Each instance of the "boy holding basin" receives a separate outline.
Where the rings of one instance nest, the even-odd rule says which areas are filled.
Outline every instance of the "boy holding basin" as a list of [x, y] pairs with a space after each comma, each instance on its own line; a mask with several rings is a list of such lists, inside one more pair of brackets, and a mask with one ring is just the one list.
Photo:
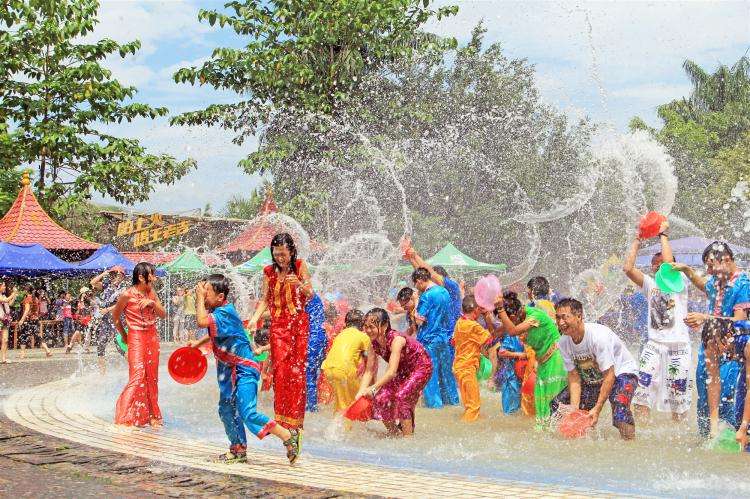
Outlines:
[[260, 377], [260, 364], [256, 359], [241, 320], [233, 304], [227, 302], [229, 291], [229, 281], [223, 274], [212, 274], [207, 280], [199, 283], [196, 287], [196, 319], [199, 327], [208, 328], [209, 334], [199, 340], [188, 342], [188, 346], [198, 347], [210, 341], [217, 363], [217, 373], [220, 395], [218, 410], [219, 415], [230, 443], [230, 450], [217, 458], [221, 462], [243, 462], [247, 461], [245, 426], [260, 439], [271, 434], [281, 439], [287, 450], [287, 454], [290, 464], [294, 464], [300, 454], [301, 434], [297, 429], [288, 430], [257, 410], [257, 396]]

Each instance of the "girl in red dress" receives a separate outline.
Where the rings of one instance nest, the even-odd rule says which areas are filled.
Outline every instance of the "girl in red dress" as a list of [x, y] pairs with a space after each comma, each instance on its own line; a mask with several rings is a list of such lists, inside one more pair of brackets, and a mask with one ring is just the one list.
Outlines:
[[[162, 417], [158, 403], [158, 387], [159, 341], [156, 325], [156, 318], [165, 318], [166, 312], [154, 290], [152, 284], [156, 279], [154, 266], [141, 261], [133, 270], [133, 286], [121, 294], [113, 311], [114, 325], [128, 346], [127, 356], [129, 368], [129, 380], [117, 401], [114, 423], [129, 426], [144, 426], [161, 427]], [[126, 333], [121, 318], [124, 314], [128, 329]]]
[[302, 428], [304, 419], [306, 396], [306, 366], [309, 329], [309, 319], [305, 309], [306, 302], [314, 294], [307, 265], [301, 260], [297, 260], [297, 250], [292, 237], [287, 232], [275, 235], [271, 242], [271, 248], [273, 264], [265, 267], [262, 293], [254, 314], [249, 322], [254, 331], [259, 320], [267, 309], [271, 316], [270, 334], [271, 356], [273, 375], [275, 421], [289, 429]]

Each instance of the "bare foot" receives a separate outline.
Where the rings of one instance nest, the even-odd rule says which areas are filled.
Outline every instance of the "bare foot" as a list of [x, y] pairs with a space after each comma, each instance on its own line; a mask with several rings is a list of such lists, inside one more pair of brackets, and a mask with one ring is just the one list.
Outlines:
[[163, 422], [161, 419], [157, 419], [153, 418], [150, 421], [150, 426], [153, 428], [162, 428], [163, 426]]
[[49, 351], [46, 351], [46, 357], [51, 357], [53, 355], [51, 351], [47, 350]]

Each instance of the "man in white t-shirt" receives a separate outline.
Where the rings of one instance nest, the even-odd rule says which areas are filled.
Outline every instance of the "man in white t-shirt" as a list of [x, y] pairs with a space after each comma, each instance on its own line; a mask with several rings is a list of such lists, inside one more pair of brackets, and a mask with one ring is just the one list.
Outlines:
[[[630, 280], [641, 289], [648, 302], [648, 339], [641, 353], [639, 365], [639, 382], [634, 399], [638, 419], [648, 419], [650, 411], [654, 409], [660, 412], [671, 412], [674, 421], [680, 421], [686, 416], [691, 404], [690, 370], [692, 359], [688, 327], [684, 321], [688, 312], [688, 282], [684, 275], [685, 287], [681, 293], [664, 293], [658, 287], [653, 277], [646, 275], [634, 266], [641, 240], [636, 237], [627, 255], [623, 270]], [[669, 227], [668, 222], [664, 222], [660, 229], [661, 252], [656, 253], [651, 261], [651, 270], [655, 275], [663, 261], [673, 263], [674, 259], [667, 233]]]
[[598, 421], [599, 415], [605, 402], [609, 399], [612, 409], [613, 426], [619, 429], [622, 439], [629, 440], [635, 438], [635, 426], [630, 404], [637, 385], [637, 364], [621, 339], [609, 328], [600, 324], [583, 322], [583, 307], [580, 301], [571, 298], [560, 300], [556, 308], [556, 319], [559, 331], [563, 335], [557, 343], [568, 374], [568, 386], [551, 402], [551, 408], [554, 413], [561, 404], [570, 405], [577, 409], [587, 410], [594, 426]]

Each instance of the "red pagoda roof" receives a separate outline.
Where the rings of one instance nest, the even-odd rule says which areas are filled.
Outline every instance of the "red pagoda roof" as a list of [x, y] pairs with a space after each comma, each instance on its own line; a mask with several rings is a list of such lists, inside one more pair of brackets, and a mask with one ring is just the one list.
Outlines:
[[[266, 221], [262, 220], [252, 224], [235, 238], [224, 248], [224, 252], [234, 252], [238, 251], [251, 252], [255, 252], [260, 251], [269, 245], [273, 237], [278, 233], [284, 231], [284, 227], [279, 224], [272, 224]], [[267, 215], [279, 212], [278, 208], [274, 200], [271, 189], [269, 189], [259, 211], [259, 215]]]
[[[287, 228], [282, 224], [272, 224], [265, 220], [260, 220], [252, 224], [229, 243], [222, 251], [226, 253], [242, 251], [243, 252], [258, 252], [269, 246], [272, 239], [276, 234], [287, 231]], [[278, 208], [274, 200], [272, 190], [268, 189], [263, 203], [259, 211], [259, 216], [272, 214], [278, 212]], [[313, 251], [319, 251], [323, 248], [318, 242], [310, 240], [310, 249]]]
[[21, 189], [16, 199], [10, 209], [0, 221], [0, 240], [10, 243], [21, 244], [30, 244], [37, 243], [49, 250], [95, 250], [102, 245], [84, 239], [70, 232], [54, 222], [46, 212], [42, 209], [30, 187], [29, 172], [24, 172]]

